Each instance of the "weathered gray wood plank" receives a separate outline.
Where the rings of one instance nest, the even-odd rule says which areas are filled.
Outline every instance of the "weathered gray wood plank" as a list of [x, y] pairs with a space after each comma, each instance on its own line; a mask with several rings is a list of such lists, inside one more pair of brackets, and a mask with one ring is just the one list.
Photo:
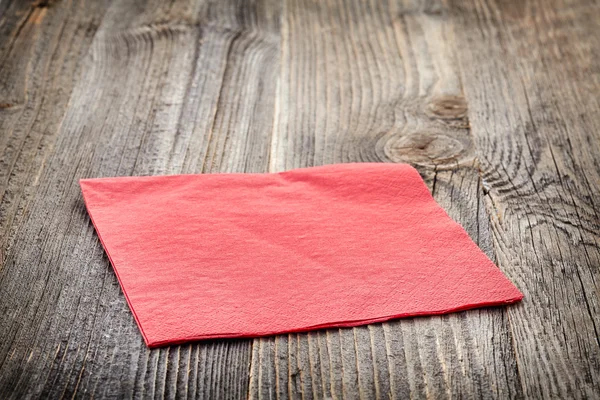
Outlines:
[[[22, 201], [29, 201], [27, 211], [16, 228], [13, 246], [8, 249], [0, 274], [2, 307], [0, 357], [0, 392], [13, 397], [147, 397], [242, 398], [247, 395], [251, 341], [219, 341], [149, 351], [142, 341], [113, 272], [86, 215], [77, 182], [81, 177], [211, 171], [265, 171], [268, 161], [275, 86], [272, 77], [278, 70], [279, 49], [278, 6], [266, 3], [142, 2], [115, 1], [109, 6], [87, 51], [65, 48], [68, 57], [80, 57], [75, 78], [60, 71], [53, 72], [63, 79], [76, 79], [69, 92], [65, 94], [66, 112], [51, 129], [54, 141], [43, 161], [23, 153], [15, 155], [42, 165], [37, 173], [36, 191]], [[101, 13], [69, 2], [59, 2], [48, 7], [48, 13]], [[18, 39], [42, 48], [47, 41], [35, 42], [35, 28], [30, 33], [23, 28]], [[10, 195], [21, 195], [12, 188], [20, 183], [7, 186]], [[29, 174], [11, 178], [25, 181]], [[81, 21], [65, 19], [75, 26]], [[40, 125], [52, 121], [41, 118]], [[17, 146], [8, 144], [6, 152]]]
[[600, 345], [598, 331], [600, 320], [600, 219], [597, 199], [600, 192], [600, 102], [600, 75], [598, 52], [600, 48], [600, 8], [597, 3], [585, 1], [543, 1], [509, 2], [475, 1], [472, 5], [458, 2], [454, 9], [457, 37], [462, 46], [457, 49], [464, 73], [465, 90], [470, 102], [479, 106], [470, 110], [471, 122], [481, 166], [486, 205], [490, 212], [494, 243], [499, 264], [526, 296], [522, 306], [509, 308], [510, 325], [518, 362], [518, 371], [524, 394], [533, 398], [591, 398], [600, 396]]
[[73, 4], [57, 4], [50, 8], [40, 2], [26, 1], [13, 1], [0, 3], [0, 251], [1, 269], [6, 259], [6, 253], [13, 243], [14, 235], [22, 224], [34, 194], [37, 190], [40, 176], [49, 154], [53, 151], [56, 142], [58, 130], [67, 108], [69, 99], [81, 70], [81, 61], [88, 50], [94, 35], [107, 7], [107, 1], [86, 2]]
[[[427, 180], [436, 198], [492, 256], [491, 239], [467, 115], [467, 101], [463, 95], [459, 66], [454, 54], [455, 41], [447, 7], [440, 3], [360, 1], [330, 2], [296, 1], [286, 1], [282, 21], [282, 67], [278, 85], [277, 111], [271, 157], [271, 171], [338, 162], [409, 162], [418, 167]], [[441, 317], [411, 319], [356, 328], [256, 339], [253, 346], [251, 384], [251, 398], [372, 398], [519, 397], [521, 393], [506, 313], [501, 309], [472, 311]]]

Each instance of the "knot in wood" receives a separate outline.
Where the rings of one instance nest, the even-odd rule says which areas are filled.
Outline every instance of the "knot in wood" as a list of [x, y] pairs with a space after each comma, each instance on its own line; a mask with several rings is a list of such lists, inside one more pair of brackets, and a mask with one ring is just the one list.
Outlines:
[[422, 165], [437, 165], [447, 163], [455, 163], [460, 159], [464, 158], [468, 155], [471, 145], [471, 141], [468, 135], [453, 137], [443, 133], [431, 132], [414, 132], [389, 141], [386, 146], [386, 152], [389, 158], [395, 162], [405, 162]]
[[467, 103], [463, 97], [455, 96], [444, 96], [442, 97], [434, 98], [428, 105], [426, 110], [428, 115], [431, 117], [446, 120], [452, 120], [463, 119], [467, 117]]

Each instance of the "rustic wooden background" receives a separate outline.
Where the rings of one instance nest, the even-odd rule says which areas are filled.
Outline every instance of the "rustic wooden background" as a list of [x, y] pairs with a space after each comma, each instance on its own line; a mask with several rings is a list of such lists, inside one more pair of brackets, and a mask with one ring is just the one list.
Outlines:
[[[254, 0], [250, 1], [138, 0], [0, 0], [0, 398], [361, 398], [600, 398], [600, 4], [593, 0], [433, 0]], [[461, 224], [526, 296], [521, 305], [364, 326], [250, 340], [214, 341], [147, 350], [85, 210], [77, 180], [84, 177], [214, 172], [264, 172], [331, 163], [364, 162], [409, 162], [419, 169], [439, 203]]]

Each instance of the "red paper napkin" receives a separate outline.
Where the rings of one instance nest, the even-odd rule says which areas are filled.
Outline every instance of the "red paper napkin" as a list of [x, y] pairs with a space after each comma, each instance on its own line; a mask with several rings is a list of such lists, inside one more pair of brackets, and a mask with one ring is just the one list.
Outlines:
[[440, 314], [483, 306], [500, 305], [519, 301], [523, 296], [519, 291], [433, 199], [417, 171], [408, 165], [390, 164], [340, 164], [268, 174], [216, 174], [86, 179], [80, 181], [88, 211], [148, 346], [152, 347], [211, 338], [251, 337], [332, 327], [348, 327], [410, 316]]

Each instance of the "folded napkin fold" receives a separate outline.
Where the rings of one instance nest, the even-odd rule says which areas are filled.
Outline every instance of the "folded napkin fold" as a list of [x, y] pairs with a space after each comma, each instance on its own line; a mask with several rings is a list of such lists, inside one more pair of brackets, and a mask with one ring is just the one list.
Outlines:
[[265, 174], [214, 174], [84, 179], [80, 182], [87, 209], [147, 345], [151, 347], [212, 338], [252, 337], [335, 327], [347, 327], [411, 316], [440, 314], [484, 306], [501, 305], [519, 301], [523, 295], [482, 252], [463, 229], [436, 203], [416, 170], [406, 164], [367, 164], [332, 165]]

